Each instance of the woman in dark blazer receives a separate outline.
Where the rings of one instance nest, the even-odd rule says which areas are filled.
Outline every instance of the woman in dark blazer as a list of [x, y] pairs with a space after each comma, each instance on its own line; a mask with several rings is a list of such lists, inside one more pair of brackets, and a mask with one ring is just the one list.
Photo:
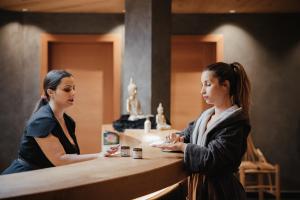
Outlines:
[[[43, 86], [44, 94], [39, 101], [32, 115], [25, 126], [17, 159], [15, 159], [9, 167], [1, 173], [4, 174], [8, 174], [39, 169], [62, 165], [94, 159], [102, 156], [102, 153], [86, 154], [80, 154], [80, 152], [75, 133], [75, 121], [66, 113], [66, 109], [74, 104], [75, 96], [75, 81], [73, 76], [69, 72], [62, 70], [51, 70], [45, 78]], [[103, 155], [108, 156], [114, 153], [118, 150], [118, 147], [112, 147]]]
[[184, 162], [186, 169], [192, 173], [189, 182], [189, 192], [188, 199], [199, 199], [204, 200], [208, 199], [221, 200], [225, 200], [246, 199], [245, 191], [235, 175], [241, 162], [242, 157], [246, 150], [247, 146], [247, 137], [250, 131], [249, 114], [250, 83], [242, 65], [238, 63], [229, 64], [220, 62], [207, 66], [204, 70], [201, 76], [201, 80], [202, 86], [201, 93], [206, 103], [213, 106], [202, 113], [199, 118], [189, 124], [189, 126], [179, 134], [170, 136], [174, 143], [157, 145], [159, 148], [184, 152]]

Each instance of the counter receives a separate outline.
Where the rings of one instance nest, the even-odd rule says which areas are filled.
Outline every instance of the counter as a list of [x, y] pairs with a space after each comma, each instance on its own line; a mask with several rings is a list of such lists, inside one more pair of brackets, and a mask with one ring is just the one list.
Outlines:
[[151, 147], [149, 144], [163, 138], [174, 130], [162, 131], [151, 130], [151, 133], [145, 134], [143, 130], [131, 129], [120, 134], [120, 140], [122, 145], [129, 145], [132, 147], [143, 147], [143, 159], [134, 159], [131, 157], [123, 157], [117, 156], [100, 158], [93, 160], [56, 167], [13, 174], [0, 176], [0, 199], [70, 199], [74, 200], [79, 199], [130, 199], [145, 195], [176, 183], [186, 178], [187, 174], [183, 169], [183, 153], [178, 153], [162, 152], [160, 149]]

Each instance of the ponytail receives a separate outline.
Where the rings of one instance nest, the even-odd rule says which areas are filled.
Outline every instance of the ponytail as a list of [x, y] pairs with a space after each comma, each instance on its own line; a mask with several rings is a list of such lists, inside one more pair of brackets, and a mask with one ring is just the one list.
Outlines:
[[46, 96], [41, 96], [41, 97], [36, 104], [34, 109], [33, 113], [37, 112], [40, 108], [41, 107], [47, 104], [48, 104], [49, 100], [48, 102], [48, 97]]
[[249, 116], [250, 99], [251, 87], [250, 82], [246, 73], [243, 66], [239, 63], [237, 62], [235, 62], [230, 65], [232, 66], [236, 76], [235, 94], [233, 94], [233, 102], [239, 106], [243, 108], [244, 113], [248, 116]]

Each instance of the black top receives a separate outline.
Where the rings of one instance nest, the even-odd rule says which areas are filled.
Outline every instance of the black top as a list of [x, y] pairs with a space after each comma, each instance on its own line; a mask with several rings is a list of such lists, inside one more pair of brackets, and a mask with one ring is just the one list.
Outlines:
[[36, 168], [45, 168], [54, 166], [47, 158], [43, 152], [34, 138], [42, 138], [48, 136], [50, 133], [54, 136], [58, 138], [65, 151], [66, 154], [80, 154], [79, 146], [78, 145], [75, 134], [75, 122], [71, 117], [66, 114], [63, 115], [67, 128], [70, 135], [75, 143], [75, 146], [69, 141], [65, 134], [69, 134], [68, 133], [64, 133], [62, 128], [59, 123], [55, 117], [51, 108], [48, 104], [43, 106], [35, 113], [31, 117], [27, 123], [22, 138], [19, 152], [19, 156], [27, 162]]

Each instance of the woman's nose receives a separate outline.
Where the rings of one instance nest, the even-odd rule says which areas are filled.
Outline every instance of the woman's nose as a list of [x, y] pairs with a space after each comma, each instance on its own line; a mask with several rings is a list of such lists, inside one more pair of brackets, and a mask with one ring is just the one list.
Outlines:
[[200, 94], [205, 94], [205, 90], [204, 87], [202, 87], [200, 92], [202, 93]]

